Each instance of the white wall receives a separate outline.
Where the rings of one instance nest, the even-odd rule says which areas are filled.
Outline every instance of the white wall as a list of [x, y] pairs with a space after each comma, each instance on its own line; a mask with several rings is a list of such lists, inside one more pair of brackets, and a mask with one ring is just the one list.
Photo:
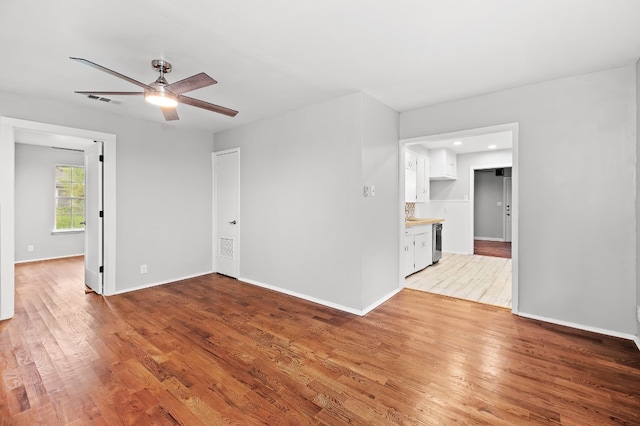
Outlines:
[[551, 81], [405, 112], [400, 115], [400, 137], [405, 138], [444, 133], [519, 121], [518, 169], [519, 185], [519, 313], [628, 335], [635, 333], [636, 253], [635, 171], [636, 165], [636, 74], [633, 66]]
[[[117, 134], [117, 191], [116, 291], [121, 292], [145, 286], [209, 272], [211, 268], [212, 251], [211, 246], [211, 153], [213, 149], [213, 135], [203, 132], [181, 129], [179, 122], [165, 125], [31, 97], [18, 96], [0, 92], [0, 115], [28, 120]], [[140, 275], [139, 264], [148, 264], [148, 274]]]
[[[84, 236], [83, 232], [70, 234], [53, 234], [55, 202], [54, 198], [55, 176], [54, 169], [56, 165], [84, 165], [84, 157], [83, 152], [56, 149], [34, 145], [16, 144], [15, 157], [15, 261], [19, 262], [77, 255], [82, 255], [84, 250]], [[30, 252], [26, 249], [28, 245], [34, 245], [34, 251]]]
[[442, 234], [443, 253], [473, 254], [472, 226], [471, 217], [472, 211], [470, 183], [470, 171], [474, 169], [503, 165], [511, 165], [513, 154], [511, 149], [498, 150], [457, 155], [457, 179], [449, 181], [430, 181], [431, 201], [427, 203], [416, 203], [416, 217], [444, 218]]
[[[290, 112], [286, 114], [215, 134], [215, 151], [241, 147], [241, 194], [240, 275], [242, 279], [351, 311], [361, 312], [367, 303], [382, 298], [386, 289], [398, 287], [399, 261], [398, 251], [399, 219], [398, 203], [397, 140], [397, 114], [358, 93]], [[363, 185], [364, 181], [377, 186], [378, 194], [375, 198], [363, 199]], [[388, 255], [388, 262], [373, 266], [370, 259]], [[371, 228], [366, 214], [372, 214], [377, 225]], [[363, 275], [367, 280], [366, 286], [362, 285]]]
[[362, 308], [371, 307], [379, 300], [398, 288], [399, 276], [399, 235], [400, 211], [398, 207], [400, 201], [399, 184], [398, 113], [367, 95], [362, 94], [362, 150], [361, 154], [362, 168], [362, 186], [375, 184], [376, 192], [374, 197], [361, 198], [362, 209], [360, 226], [361, 230], [362, 294]]
[[430, 185], [431, 193], [431, 199], [442, 200], [466, 200], [470, 198], [471, 191], [469, 187], [470, 179], [470, 170], [489, 167], [494, 167], [497, 165], [512, 164], [513, 153], [512, 149], [504, 149], [502, 150], [488, 151], [464, 154], [457, 155], [457, 179], [448, 181], [431, 181]]

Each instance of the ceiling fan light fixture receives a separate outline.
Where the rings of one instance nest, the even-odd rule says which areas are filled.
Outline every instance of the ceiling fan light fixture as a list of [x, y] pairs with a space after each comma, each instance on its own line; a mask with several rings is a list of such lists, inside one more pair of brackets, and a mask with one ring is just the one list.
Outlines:
[[116, 96], [135, 95], [143, 95], [147, 102], [160, 107], [166, 121], [174, 121], [179, 119], [176, 109], [178, 103], [184, 104], [232, 117], [237, 115], [238, 111], [187, 96], [184, 93], [212, 85], [218, 82], [203, 72], [199, 73], [170, 84], [166, 80], [164, 75], [171, 71], [171, 64], [163, 60], [152, 60], [152, 67], [161, 74], [154, 82], [148, 85], [112, 70], [82, 58], [70, 57], [71, 59], [92, 67], [140, 87], [145, 90], [136, 92], [112, 91], [100, 91], [96, 92], [82, 91], [75, 91], [75, 93], [92, 96], [97, 99], [107, 101], [102, 95]]
[[144, 96], [146, 101], [154, 105], [162, 107], [175, 107], [178, 105], [178, 101], [176, 97], [170, 93], [158, 91], [147, 91]]

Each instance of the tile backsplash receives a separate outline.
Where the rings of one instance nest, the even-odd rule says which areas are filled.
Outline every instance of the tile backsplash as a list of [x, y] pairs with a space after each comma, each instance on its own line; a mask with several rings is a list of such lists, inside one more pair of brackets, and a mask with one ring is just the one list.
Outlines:
[[405, 203], [405, 220], [411, 219], [415, 217], [415, 203]]

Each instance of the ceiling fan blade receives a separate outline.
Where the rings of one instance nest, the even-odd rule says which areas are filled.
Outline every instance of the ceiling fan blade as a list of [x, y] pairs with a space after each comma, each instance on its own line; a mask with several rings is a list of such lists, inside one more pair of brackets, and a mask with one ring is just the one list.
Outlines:
[[166, 121], [170, 121], [179, 120], [179, 116], [178, 115], [175, 107], [161, 107], [162, 112]]
[[179, 95], [178, 98], [179, 102], [185, 104], [193, 106], [215, 112], [232, 117], [235, 117], [239, 112], [225, 107], [224, 107], [182, 95]]
[[200, 73], [192, 76], [165, 86], [165, 89], [173, 93], [174, 94], [178, 95], [201, 88], [209, 86], [217, 83], [218, 82], [203, 72]]
[[119, 73], [97, 64], [82, 58], [70, 57], [70, 59], [83, 63], [97, 69], [129, 82], [140, 87], [150, 90], [153, 89], [149, 86], [136, 80]]
[[124, 95], [144, 95], [144, 92], [127, 92], [107, 91], [75, 91], [74, 93], [80, 94], [93, 95], [101, 95], [99, 96], [108, 95], [114, 96], [119, 95], [117, 96]]

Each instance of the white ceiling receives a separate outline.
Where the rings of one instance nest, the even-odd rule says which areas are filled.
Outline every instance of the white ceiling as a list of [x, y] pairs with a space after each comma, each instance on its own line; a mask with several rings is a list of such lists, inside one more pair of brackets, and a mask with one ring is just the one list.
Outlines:
[[170, 83], [203, 71], [220, 83], [188, 94], [193, 97], [241, 111], [234, 119], [185, 105], [179, 106], [180, 121], [166, 124], [170, 126], [194, 128], [217, 132], [359, 90], [400, 111], [542, 81], [632, 64], [640, 57], [640, 1], [636, 0], [297, 0], [250, 0], [236, 1], [202, 0], [172, 1], [165, 0], [57, 1], [45, 0], [3, 1], [0, 17], [1, 74], [0, 91], [36, 96], [164, 123], [161, 112], [140, 98], [114, 97], [121, 105], [93, 101], [72, 92], [76, 90], [136, 91], [136, 86], [71, 60], [70, 56], [82, 57], [148, 84], [158, 76], [149, 63], [158, 57], [173, 63], [173, 73], [166, 75]]

